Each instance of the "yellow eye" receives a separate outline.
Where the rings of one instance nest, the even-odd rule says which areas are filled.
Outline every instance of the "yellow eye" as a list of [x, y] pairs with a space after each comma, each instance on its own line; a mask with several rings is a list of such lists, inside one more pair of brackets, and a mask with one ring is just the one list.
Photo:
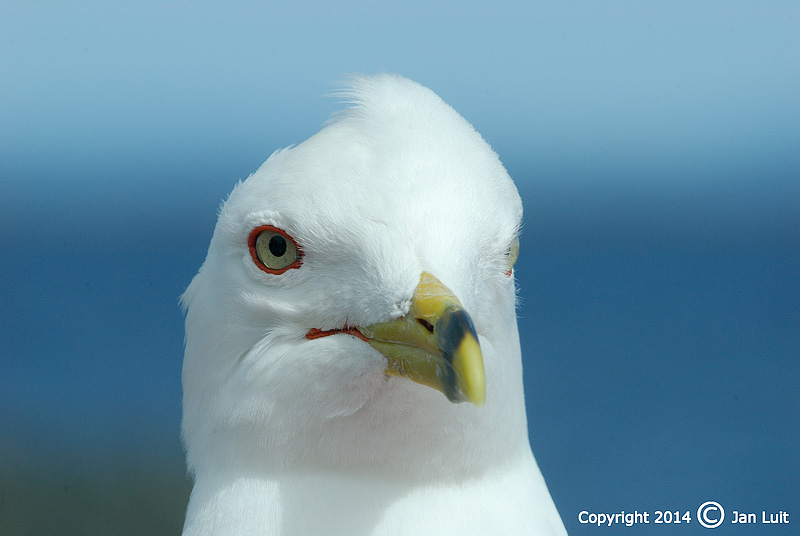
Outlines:
[[506, 270], [504, 273], [509, 276], [511, 275], [515, 264], [518, 258], [519, 254], [519, 241], [518, 236], [515, 236], [512, 241], [508, 248], [505, 255], [506, 257], [506, 262], [505, 264]]
[[284, 231], [270, 225], [255, 228], [249, 235], [249, 247], [253, 260], [260, 269], [271, 274], [280, 274], [289, 269], [301, 267], [302, 251], [295, 241]]

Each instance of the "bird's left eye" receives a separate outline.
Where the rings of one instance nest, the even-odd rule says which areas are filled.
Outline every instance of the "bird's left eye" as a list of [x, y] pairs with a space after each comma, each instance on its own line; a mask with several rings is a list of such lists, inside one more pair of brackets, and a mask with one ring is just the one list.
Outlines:
[[505, 266], [506, 268], [505, 274], [509, 276], [511, 275], [519, 255], [519, 240], [517, 236], [515, 236], [512, 241], [507, 250], [505, 254], [506, 258]]
[[258, 227], [251, 232], [249, 238], [249, 247], [253, 260], [260, 269], [271, 274], [280, 274], [289, 269], [301, 267], [302, 251], [295, 241], [284, 231], [270, 225]]

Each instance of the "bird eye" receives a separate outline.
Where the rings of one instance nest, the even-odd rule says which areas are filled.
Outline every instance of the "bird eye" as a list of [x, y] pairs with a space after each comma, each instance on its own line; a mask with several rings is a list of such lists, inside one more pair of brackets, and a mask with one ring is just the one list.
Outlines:
[[506, 258], [505, 266], [506, 268], [505, 274], [509, 276], [511, 275], [515, 264], [518, 258], [519, 254], [519, 241], [518, 236], [515, 236], [512, 241], [507, 250], [505, 254]]
[[289, 269], [300, 267], [302, 255], [301, 249], [291, 237], [282, 230], [272, 226], [266, 225], [254, 229], [249, 236], [249, 247], [253, 260], [260, 269], [271, 274], [280, 274]]

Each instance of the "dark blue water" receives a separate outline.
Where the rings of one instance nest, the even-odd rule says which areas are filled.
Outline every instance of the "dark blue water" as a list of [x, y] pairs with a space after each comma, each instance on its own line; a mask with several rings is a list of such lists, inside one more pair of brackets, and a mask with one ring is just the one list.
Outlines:
[[[522, 189], [527, 211], [517, 275], [521, 292], [520, 318], [531, 438], [534, 450], [564, 520], [571, 534], [700, 534], [695, 511], [703, 501], [716, 500], [730, 511], [789, 511], [793, 525], [746, 527], [723, 525], [719, 534], [793, 534], [800, 517], [800, 269], [800, 199], [790, 176], [765, 192], [754, 185], [704, 192], [603, 190], [546, 188], [533, 183]], [[98, 214], [76, 211], [68, 218], [29, 221], [6, 234], [0, 261], [0, 362], [0, 462], [80, 470], [105, 459], [179, 459], [180, 385], [183, 327], [177, 299], [202, 262], [215, 220], [214, 208], [229, 185], [220, 183], [218, 193], [188, 202], [173, 193], [176, 210], [162, 210], [171, 200], [134, 199]], [[691, 525], [599, 528], [578, 523], [581, 510], [596, 512], [675, 510], [692, 513]]]
[[703, 251], [615, 250], [553, 254], [526, 267], [538, 282], [526, 300], [521, 326], [526, 353], [527, 391], [533, 445], [568, 527], [581, 510], [609, 512], [641, 510], [694, 510], [708, 499], [745, 512], [771, 508], [796, 511], [800, 494], [798, 453], [800, 408], [798, 392], [800, 341], [798, 310], [798, 253], [767, 251]]

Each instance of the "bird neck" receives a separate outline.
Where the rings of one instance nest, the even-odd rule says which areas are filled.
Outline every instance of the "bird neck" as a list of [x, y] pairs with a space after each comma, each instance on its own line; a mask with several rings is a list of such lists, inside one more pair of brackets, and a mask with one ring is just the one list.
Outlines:
[[[425, 481], [406, 475], [376, 474], [365, 469], [352, 471], [305, 469], [288, 469], [277, 473], [229, 472], [208, 472], [198, 476], [188, 508], [184, 536], [257, 534], [374, 534], [395, 533], [400, 527], [402, 533], [421, 535], [441, 533], [443, 523], [460, 525], [464, 534], [493, 533], [490, 527], [503, 528], [512, 520], [518, 530], [520, 520], [513, 518], [523, 512], [528, 518], [523, 525], [545, 522], [558, 517], [529, 448], [506, 462], [467, 477], [448, 480], [429, 478]], [[501, 497], [498, 502], [487, 502], [487, 497]], [[480, 533], [474, 523], [488, 526]]]

